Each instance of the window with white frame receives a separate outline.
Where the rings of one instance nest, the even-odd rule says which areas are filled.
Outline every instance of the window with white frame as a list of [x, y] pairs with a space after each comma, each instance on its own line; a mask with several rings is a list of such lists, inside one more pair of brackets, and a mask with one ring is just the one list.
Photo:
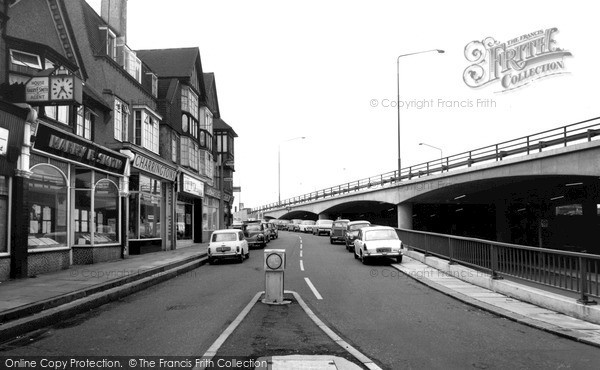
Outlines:
[[181, 93], [181, 109], [186, 112], [190, 113], [198, 121], [198, 97], [192, 90], [189, 86], [182, 86]]
[[91, 140], [92, 124], [93, 120], [92, 113], [89, 108], [83, 107], [85, 106], [81, 106], [77, 108], [76, 127], [76, 134], [86, 139]]
[[206, 162], [205, 166], [206, 170], [206, 176], [211, 179], [215, 178], [214, 177], [214, 166], [215, 166], [212, 155], [210, 153], [206, 153], [205, 160]]
[[25, 52], [11, 49], [10, 52], [11, 63], [22, 66], [39, 70], [43, 69], [40, 58], [38, 55], [32, 54]]
[[105, 37], [105, 45], [106, 47], [104, 51], [108, 57], [116, 61], [117, 53], [117, 40], [116, 35], [109, 27], [105, 26], [98, 27], [102, 33], [104, 39]]
[[174, 133], [176, 132], [172, 132], [171, 135], [171, 158], [173, 162], [177, 163], [178, 156], [179, 152], [179, 136]]
[[128, 105], [119, 99], [115, 98], [113, 114], [114, 128], [114, 138], [119, 141], [125, 142], [128, 141], [128, 126], [130, 111]]
[[181, 166], [189, 166], [189, 151], [190, 139], [187, 137], [181, 137], [180, 144], [181, 142], [180, 154], [181, 152], [180, 161]]
[[202, 107], [201, 110], [200, 124], [200, 128], [207, 131], [212, 135], [213, 129], [213, 115], [207, 107]]
[[139, 145], [155, 153], [159, 153], [159, 119], [145, 109], [137, 109], [134, 111], [135, 133], [135, 144]]
[[61, 105], [57, 106], [44, 106], [44, 113], [47, 118], [50, 118], [64, 124], [69, 125], [70, 122], [69, 117], [69, 106], [65, 105]]

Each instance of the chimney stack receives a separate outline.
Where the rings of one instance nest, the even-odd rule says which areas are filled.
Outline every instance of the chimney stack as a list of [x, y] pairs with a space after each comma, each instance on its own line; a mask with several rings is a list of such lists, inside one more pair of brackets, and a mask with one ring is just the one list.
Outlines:
[[127, 16], [127, 0], [102, 0], [101, 5], [101, 17], [108, 23], [110, 27], [114, 29], [118, 35], [122, 37], [126, 44]]

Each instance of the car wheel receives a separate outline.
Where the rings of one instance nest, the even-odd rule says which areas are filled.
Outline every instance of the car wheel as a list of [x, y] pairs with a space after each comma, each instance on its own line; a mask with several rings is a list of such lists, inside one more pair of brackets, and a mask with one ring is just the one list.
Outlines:
[[243, 254], [244, 253], [240, 253], [238, 260], [238, 261], [240, 264], [244, 262], [245, 258]]
[[334, 244], [333, 239], [330, 238], [330, 244]]
[[357, 259], [358, 259], [358, 257], [356, 253], [353, 253], [354, 258]]
[[404, 256], [400, 255], [396, 258], [397, 263], [400, 264], [402, 261], [403, 257]]
[[250, 256], [249, 250], [248, 250], [245, 256], [247, 260], [248, 258], [249, 260]]
[[208, 261], [207, 259], [208, 264], [212, 265], [213, 263], [214, 265], [214, 259], [212, 257], [208, 257]]
[[362, 253], [361, 251], [361, 258], [360, 258], [362, 263], [365, 265], [367, 264], [367, 259]]

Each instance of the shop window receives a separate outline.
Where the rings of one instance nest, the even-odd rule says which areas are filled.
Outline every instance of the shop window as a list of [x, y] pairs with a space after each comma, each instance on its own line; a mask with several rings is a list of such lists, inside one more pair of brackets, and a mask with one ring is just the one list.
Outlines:
[[91, 245], [92, 241], [91, 236], [91, 189], [77, 189], [75, 192], [75, 203], [73, 211], [74, 229], [74, 243], [78, 245]]
[[572, 205], [567, 205], [559, 206], [555, 207], [555, 211], [557, 216], [579, 216], [583, 215], [583, 209], [581, 204], [570, 204]]
[[4, 253], [8, 252], [7, 236], [8, 232], [8, 197], [9, 193], [8, 188], [8, 178], [5, 176], [0, 176], [0, 253]]
[[193, 232], [193, 204], [189, 203], [178, 202], [176, 209], [176, 220], [177, 240], [187, 240], [192, 239], [193, 235], [192, 230]]
[[161, 203], [162, 185], [160, 181], [140, 174], [137, 180], [129, 183], [133, 185], [129, 200], [130, 216], [128, 235], [130, 239], [137, 239], [160, 238], [161, 220], [160, 221]]
[[29, 228], [28, 247], [31, 249], [37, 249], [59, 247], [65, 247], [67, 242], [67, 184], [64, 176], [57, 168], [47, 165], [38, 165], [32, 168], [32, 174], [28, 182], [29, 198], [28, 196], [29, 222]]
[[94, 244], [100, 244], [117, 243], [119, 240], [119, 197], [117, 185], [109, 180], [104, 179], [97, 182], [95, 187], [94, 202], [95, 219], [94, 221], [95, 227], [94, 240]]

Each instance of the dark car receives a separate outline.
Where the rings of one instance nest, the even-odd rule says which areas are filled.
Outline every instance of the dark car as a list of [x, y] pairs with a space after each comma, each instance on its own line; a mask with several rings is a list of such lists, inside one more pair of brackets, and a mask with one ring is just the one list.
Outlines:
[[345, 243], [345, 233], [347, 225], [350, 221], [351, 220], [345, 219], [340, 219], [334, 221], [331, 228], [330, 239], [330, 243], [333, 244], [336, 242], [340, 242]]
[[257, 246], [262, 247], [266, 246], [268, 235], [267, 237], [266, 231], [261, 223], [256, 222], [254, 223], [249, 223], [245, 224], [244, 235], [248, 243], [249, 247]]
[[358, 230], [363, 227], [367, 226], [371, 226], [371, 222], [364, 220], [358, 221], [352, 221], [348, 223], [346, 227], [345, 238], [346, 249], [349, 251], [353, 251], [354, 245], [354, 241], [358, 234]]

